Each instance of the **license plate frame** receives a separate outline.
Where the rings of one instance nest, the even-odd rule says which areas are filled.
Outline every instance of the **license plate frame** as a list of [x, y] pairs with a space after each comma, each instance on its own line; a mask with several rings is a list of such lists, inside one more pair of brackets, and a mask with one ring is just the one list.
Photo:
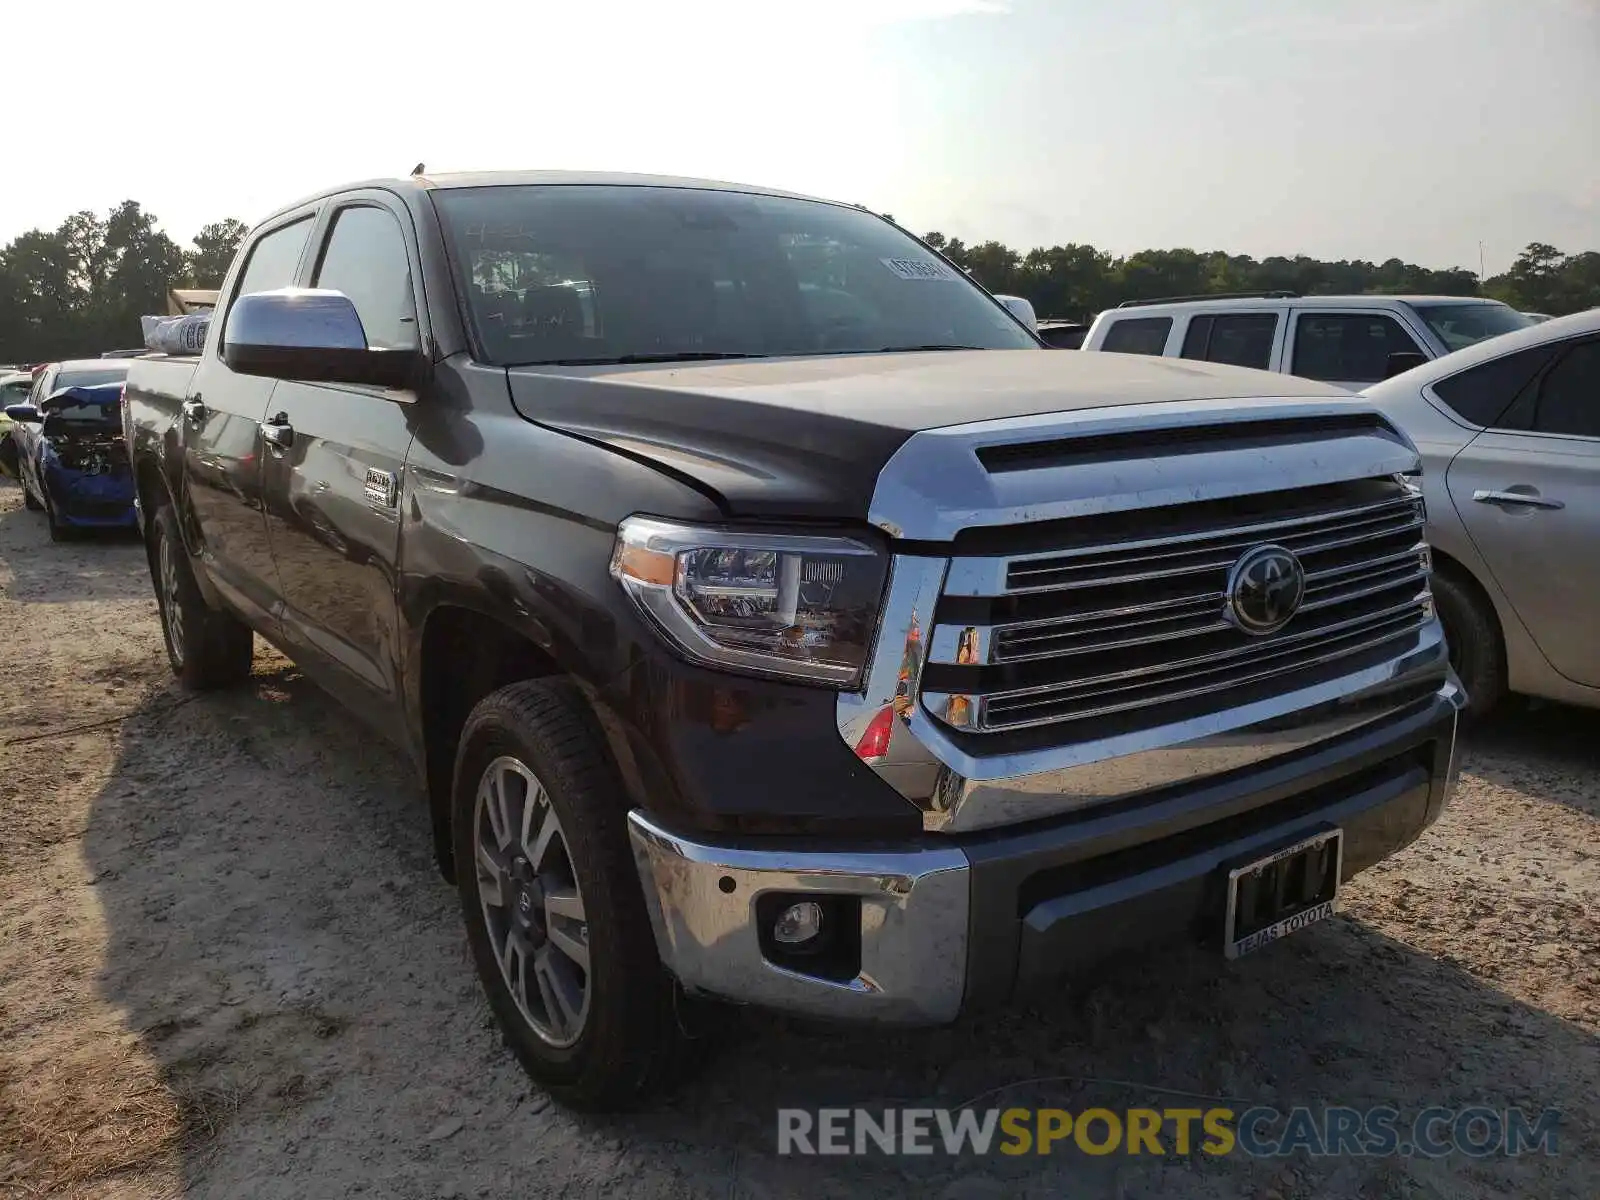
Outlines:
[[[1238, 864], [1229, 869], [1226, 878], [1226, 907], [1223, 931], [1223, 948], [1226, 959], [1235, 960], [1273, 943], [1312, 924], [1332, 916], [1336, 910], [1342, 881], [1343, 830], [1329, 825], [1269, 853]], [[1270, 920], [1258, 924], [1249, 919], [1241, 900], [1241, 890], [1262, 879], [1287, 880], [1298, 862], [1305, 863], [1301, 870], [1308, 873], [1315, 867], [1320, 871], [1314, 898], [1289, 910], [1277, 906]], [[1323, 850], [1331, 844], [1331, 858]], [[1245, 925], [1251, 926], [1243, 935], [1239, 931]], [[1302, 875], [1303, 887], [1310, 881]]]

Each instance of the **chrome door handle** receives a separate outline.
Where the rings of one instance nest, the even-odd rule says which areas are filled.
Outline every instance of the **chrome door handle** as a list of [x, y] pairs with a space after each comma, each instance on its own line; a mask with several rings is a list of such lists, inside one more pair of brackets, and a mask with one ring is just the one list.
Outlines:
[[185, 419], [197, 423], [204, 420], [207, 415], [207, 409], [200, 397], [196, 396], [183, 401], [181, 408]]
[[1564, 508], [1564, 502], [1543, 497], [1536, 494], [1486, 489], [1476, 489], [1471, 497], [1475, 502], [1512, 504], [1553, 510]]
[[260, 423], [259, 428], [265, 441], [274, 447], [283, 448], [293, 447], [294, 441], [294, 428], [284, 419], [280, 417], [272, 420]]

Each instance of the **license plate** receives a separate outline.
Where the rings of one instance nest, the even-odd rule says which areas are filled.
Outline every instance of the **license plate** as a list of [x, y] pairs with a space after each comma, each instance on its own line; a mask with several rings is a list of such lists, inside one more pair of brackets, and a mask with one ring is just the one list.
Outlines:
[[1224, 940], [1225, 957], [1236, 959], [1334, 914], [1342, 863], [1342, 830], [1330, 827], [1260, 858], [1235, 867], [1228, 872]]

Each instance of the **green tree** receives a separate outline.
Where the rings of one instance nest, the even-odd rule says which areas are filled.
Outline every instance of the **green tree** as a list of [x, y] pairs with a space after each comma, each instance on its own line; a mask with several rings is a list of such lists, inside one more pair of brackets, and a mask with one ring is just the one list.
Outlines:
[[242, 222], [231, 217], [222, 221], [208, 224], [193, 237], [193, 249], [187, 254], [187, 279], [193, 286], [201, 288], [219, 288], [248, 229]]
[[87, 210], [70, 215], [54, 231], [29, 230], [0, 249], [0, 361], [45, 361], [78, 356], [94, 357], [104, 350], [138, 345], [140, 315], [166, 312], [168, 290], [193, 279], [197, 261], [208, 274], [219, 259], [225, 268], [245, 229], [239, 222], [230, 220], [206, 226], [188, 253], [157, 227], [156, 218], [131, 199], [113, 208], [103, 218]]

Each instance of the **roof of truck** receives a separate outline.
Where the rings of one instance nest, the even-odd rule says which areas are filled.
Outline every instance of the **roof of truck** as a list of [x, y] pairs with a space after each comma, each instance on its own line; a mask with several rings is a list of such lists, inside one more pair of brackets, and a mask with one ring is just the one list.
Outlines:
[[547, 170], [519, 171], [501, 171], [434, 173], [353, 181], [319, 190], [280, 207], [262, 219], [262, 223], [278, 215], [331, 195], [366, 189], [379, 189], [397, 192], [503, 186], [556, 185], [643, 186], [723, 191], [812, 201], [852, 207], [865, 207], [789, 191], [734, 182], [675, 176], [619, 172]]
[[465, 172], [431, 174], [409, 177], [426, 186], [445, 189], [488, 186], [531, 185], [594, 185], [671, 187], [731, 191], [812, 200], [820, 198], [767, 187], [724, 181], [688, 177], [619, 172], [548, 170], [525, 171]]

